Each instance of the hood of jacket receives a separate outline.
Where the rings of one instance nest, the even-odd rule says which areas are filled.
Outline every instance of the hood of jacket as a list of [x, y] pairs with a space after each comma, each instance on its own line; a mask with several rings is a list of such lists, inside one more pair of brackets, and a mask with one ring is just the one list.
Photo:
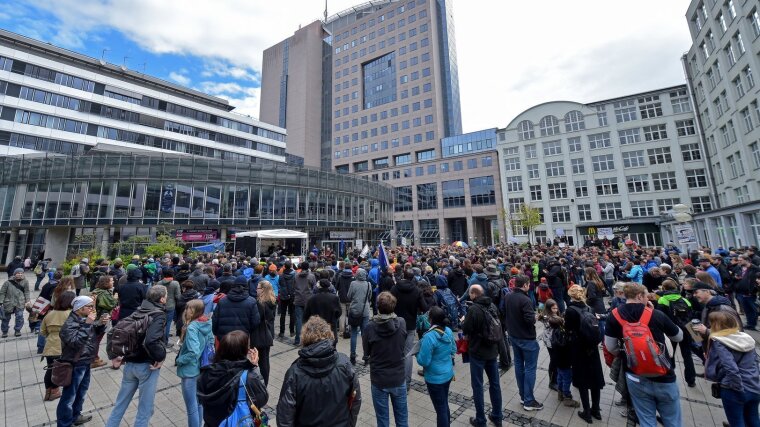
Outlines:
[[374, 316], [372, 320], [376, 325], [375, 329], [378, 335], [383, 337], [390, 336], [394, 334], [398, 328], [397, 316], [394, 312], [390, 314], [379, 314]]
[[227, 295], [227, 298], [231, 301], [236, 302], [240, 302], [245, 300], [250, 296], [248, 291], [244, 287], [240, 286], [234, 286]]
[[371, 267], [378, 267], [379, 265], [379, 260], [375, 259], [372, 259], [371, 262]]
[[308, 276], [310, 272], [310, 270], [308, 269], [303, 269], [296, 275], [299, 277], [304, 278]]
[[435, 284], [438, 289], [443, 289], [448, 288], [448, 281], [446, 277], [442, 275], [436, 275], [435, 278]]
[[204, 336], [208, 336], [212, 334], [212, 321], [205, 316], [201, 316], [201, 317], [192, 322], [188, 327], [192, 326], [199, 329], [199, 330]]
[[332, 370], [338, 358], [337, 352], [332, 344], [332, 340], [323, 340], [299, 350], [299, 358], [296, 363], [311, 377], [316, 378], [326, 377]]
[[239, 386], [240, 373], [244, 370], [248, 370], [254, 367], [248, 360], [242, 360], [240, 361], [223, 361], [215, 363], [201, 369], [201, 376], [203, 380], [198, 382], [197, 394], [201, 402], [212, 405], [225, 405], [229, 397], [230, 389], [237, 389]]
[[488, 276], [484, 273], [477, 273], [475, 277], [475, 281], [479, 283], [487, 283], [488, 281]]
[[295, 270], [291, 270], [293, 269], [289, 270], [284, 270], [281, 275], [281, 277], [288, 277], [286, 278], [291, 279], [295, 278], [296, 274]]
[[399, 291], [403, 293], [410, 293], [417, 289], [417, 286], [411, 281], [410, 280], [402, 279], [397, 282], [396, 286]]
[[204, 273], [203, 272], [200, 268], [197, 268], [193, 271], [192, 276], [199, 276]]
[[667, 306], [669, 306], [671, 302], [675, 302], [683, 298], [688, 306], [691, 307], [691, 303], [687, 299], [682, 297], [679, 291], [673, 290], [675, 291], [667, 291], [658, 299], [658, 303]]
[[451, 272], [454, 276], [461, 277], [465, 275], [464, 271], [460, 268], [454, 268]]
[[730, 301], [725, 297], [719, 295], [712, 298], [706, 303], [706, 307], [712, 307], [720, 305], [726, 305], [730, 306], [732, 305]]
[[144, 300], [143, 300], [138, 310], [139, 311], [144, 311], [142, 312], [158, 310], [165, 311], [165, 305], [160, 303], [155, 303], [146, 299]]
[[363, 269], [359, 268], [357, 271], [355, 278], [356, 281], [365, 282], [367, 281], [367, 272]]
[[340, 272], [340, 276], [342, 277], [351, 278], [353, 275], [353, 273], [351, 269], [345, 269]]
[[720, 342], [727, 347], [733, 350], [744, 353], [755, 350], [755, 340], [748, 334], [744, 332], [737, 332], [726, 336], [712, 336], [709, 338]]

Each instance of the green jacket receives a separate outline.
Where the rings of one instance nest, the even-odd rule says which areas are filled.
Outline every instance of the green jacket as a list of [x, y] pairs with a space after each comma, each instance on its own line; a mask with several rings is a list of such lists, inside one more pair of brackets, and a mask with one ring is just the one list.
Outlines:
[[683, 298], [687, 305], [691, 308], [691, 304], [688, 299], [684, 298], [678, 293], [669, 293], [664, 295], [658, 299], [658, 304], [669, 308], [671, 302], [677, 301]]
[[[24, 309], [26, 303], [30, 301], [30, 293], [28, 281], [25, 278], [18, 282], [14, 279], [10, 279], [5, 281], [0, 289], [0, 303], [2, 303], [5, 311], [10, 312], [16, 309]], [[18, 289], [14, 284], [15, 283], [20, 286], [22, 290]]]

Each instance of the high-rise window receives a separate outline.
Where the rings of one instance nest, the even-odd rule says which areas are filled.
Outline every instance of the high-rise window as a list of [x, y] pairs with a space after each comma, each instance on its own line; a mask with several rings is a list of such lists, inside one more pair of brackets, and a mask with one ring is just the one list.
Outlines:
[[542, 200], [542, 192], [541, 185], [534, 185], [529, 187], [530, 195], [530, 200], [533, 201], [538, 201]]
[[417, 210], [426, 210], [437, 209], [437, 183], [429, 183], [425, 184], [417, 184]]
[[591, 205], [589, 204], [578, 204], [577, 207], [580, 221], [592, 221]]
[[627, 176], [626, 179], [628, 191], [630, 193], [636, 193], [645, 192], [649, 191], [649, 182], [647, 173], [640, 175], [635, 175]]
[[675, 121], [677, 133], [679, 137], [694, 135], [696, 134], [694, 122], [692, 119], [687, 119], [685, 120], [679, 120]]
[[595, 179], [595, 183], [596, 191], [597, 195], [615, 195], [619, 194], [619, 191], [617, 182], [617, 178], [613, 177], [607, 178]]
[[618, 133], [619, 140], [621, 145], [625, 145], [629, 144], [638, 143], [641, 141], [639, 128], [632, 128], [634, 129], [619, 130]]
[[585, 168], [584, 159], [582, 158], [578, 158], [576, 159], [571, 159], [572, 173], [575, 174], [580, 174], [585, 173]]
[[465, 197], [464, 180], [453, 180], [451, 181], [442, 181], [442, 189], [443, 205], [445, 208], [454, 207], [465, 207]]
[[680, 199], [678, 198], [669, 198], [665, 199], [656, 199], [658, 212], [666, 212], [671, 209], [675, 205], [680, 203]]
[[660, 100], [659, 99], [659, 95], [651, 95], [653, 96], [642, 97], [638, 99], [640, 113], [642, 119], [652, 118], [662, 116], [663, 114]]
[[588, 135], [588, 140], [590, 149], [594, 149], [607, 148], [611, 147], [610, 135], [609, 132], [604, 132], [598, 134]]
[[691, 197], [691, 201], [692, 209], [695, 213], [700, 213], [709, 211], [713, 208], [709, 196], [698, 196], [696, 197]]
[[471, 203], [473, 206], [488, 205], [495, 205], [495, 192], [493, 175], [482, 177], [470, 178], [469, 182], [470, 184]]
[[524, 146], [525, 150], [525, 158], [528, 159], [532, 159], [537, 157], [537, 153], [536, 144], [529, 144]]
[[663, 164], [672, 163], [672, 158], [671, 153], [669, 147], [657, 147], [659, 148], [648, 149], [647, 152], [649, 159], [650, 164]]
[[568, 142], [569, 152], [578, 152], [582, 150], [581, 142], [581, 138], [579, 137], [571, 137], [566, 141]]
[[621, 123], [636, 120], [637, 118], [636, 101], [632, 99], [631, 100], [627, 100], [616, 102], [612, 105], [614, 106], [617, 123]]
[[567, 188], [567, 183], [553, 183], [548, 185], [549, 199], [564, 199], [568, 197]]
[[549, 156], [562, 154], [562, 148], [560, 139], [555, 141], [549, 141], [543, 143], [543, 151], [545, 156]]
[[575, 197], [579, 198], [582, 197], [588, 197], [588, 188], [587, 181], [585, 180], [581, 180], [579, 181], [574, 181]]
[[564, 161], [557, 161], [555, 162], [546, 162], [546, 170], [547, 176], [551, 177], [556, 176], [565, 176], [564, 167]]
[[522, 178], [521, 176], [509, 176], [505, 177], [506, 187], [506, 191], [509, 192], [523, 191]]
[[641, 167], [645, 166], [644, 154], [644, 150], [636, 150], [638, 151], [627, 152], [623, 152], [622, 155], [624, 167], [629, 168]]
[[558, 119], [554, 116], [549, 115], [544, 117], [540, 120], [539, 125], [541, 136], [549, 136], [559, 134], [560, 132]]
[[695, 169], [691, 170], [686, 170], [686, 174], [687, 182], [689, 188], [702, 188], [707, 187], [707, 182], [705, 173], [705, 169]]
[[539, 168], [538, 164], [528, 164], [527, 167], [528, 175], [529, 179], [536, 179], [540, 178]]
[[534, 126], [532, 122], [528, 120], [523, 120], [518, 125], [518, 134], [519, 140], [526, 140], [533, 139], [535, 136], [534, 130], [533, 128]]
[[653, 173], [652, 176], [653, 186], [655, 191], [672, 190], [677, 189], [677, 184], [675, 176], [675, 172], [663, 172], [659, 173]]
[[413, 211], [412, 186], [403, 186], [394, 188], [394, 194], [395, 198], [394, 209], [397, 212]]
[[564, 118], [565, 124], [566, 132], [572, 132], [581, 130], [585, 129], [585, 126], [583, 114], [580, 111], [574, 110], [567, 113]]
[[630, 203], [633, 217], [650, 217], [654, 216], [654, 205], [652, 200], [648, 200], [644, 201], [631, 201]]
[[552, 207], [551, 206], [552, 221], [556, 223], [567, 223], [571, 221], [570, 210], [570, 206], [556, 206]]
[[391, 102], [396, 101], [397, 86], [395, 50], [363, 65], [364, 93], [363, 106], [367, 109]]
[[657, 140], [666, 139], [667, 137], [666, 125], [664, 124], [648, 126], [643, 127], [645, 141], [653, 141]]
[[613, 220], [622, 219], [622, 208], [620, 202], [614, 202], [612, 203], [599, 203], [600, 218], [602, 221], [609, 220]]
[[514, 157], [512, 158], [508, 158], [504, 159], [505, 169], [506, 170], [520, 170], [520, 158], [518, 157]]
[[604, 154], [606, 155], [592, 156], [592, 163], [594, 172], [597, 172], [610, 170], [614, 170], [614, 162], [612, 154]]
[[677, 114], [691, 111], [688, 94], [686, 89], [681, 89], [677, 91], [670, 92], [670, 99], [674, 114]]
[[682, 157], [684, 161], [688, 161], [701, 160], [701, 152], [699, 148], [699, 143], [691, 143], [687, 144], [681, 145]]

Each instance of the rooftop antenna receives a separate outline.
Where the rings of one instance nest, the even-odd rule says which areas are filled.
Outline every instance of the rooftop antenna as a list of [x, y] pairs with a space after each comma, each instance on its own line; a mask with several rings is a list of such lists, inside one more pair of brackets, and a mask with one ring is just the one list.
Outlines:
[[123, 59], [123, 63], [120, 68], [121, 68], [122, 71], [127, 71], [126, 62], [129, 58], [128, 56], [124, 56]]
[[139, 65], [142, 65], [142, 74], [146, 74], [146, 72], [147, 62], [145, 62]]
[[104, 58], [107, 51], [111, 51], [109, 50], [111, 49], [106, 48], [102, 49], [102, 53], [101, 56], [100, 61], [99, 61], [101, 65], [105, 65], [106, 63]]
[[328, 0], [325, 0], [324, 20], [326, 22], [327, 22], [328, 14]]

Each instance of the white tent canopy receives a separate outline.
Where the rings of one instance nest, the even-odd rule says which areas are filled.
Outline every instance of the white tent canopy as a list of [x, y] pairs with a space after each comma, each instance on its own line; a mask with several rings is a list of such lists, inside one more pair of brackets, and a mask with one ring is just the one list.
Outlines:
[[292, 230], [282, 229], [275, 229], [273, 230], [261, 230], [235, 233], [235, 238], [248, 237], [267, 239], [308, 239], [308, 234], [306, 233]]

